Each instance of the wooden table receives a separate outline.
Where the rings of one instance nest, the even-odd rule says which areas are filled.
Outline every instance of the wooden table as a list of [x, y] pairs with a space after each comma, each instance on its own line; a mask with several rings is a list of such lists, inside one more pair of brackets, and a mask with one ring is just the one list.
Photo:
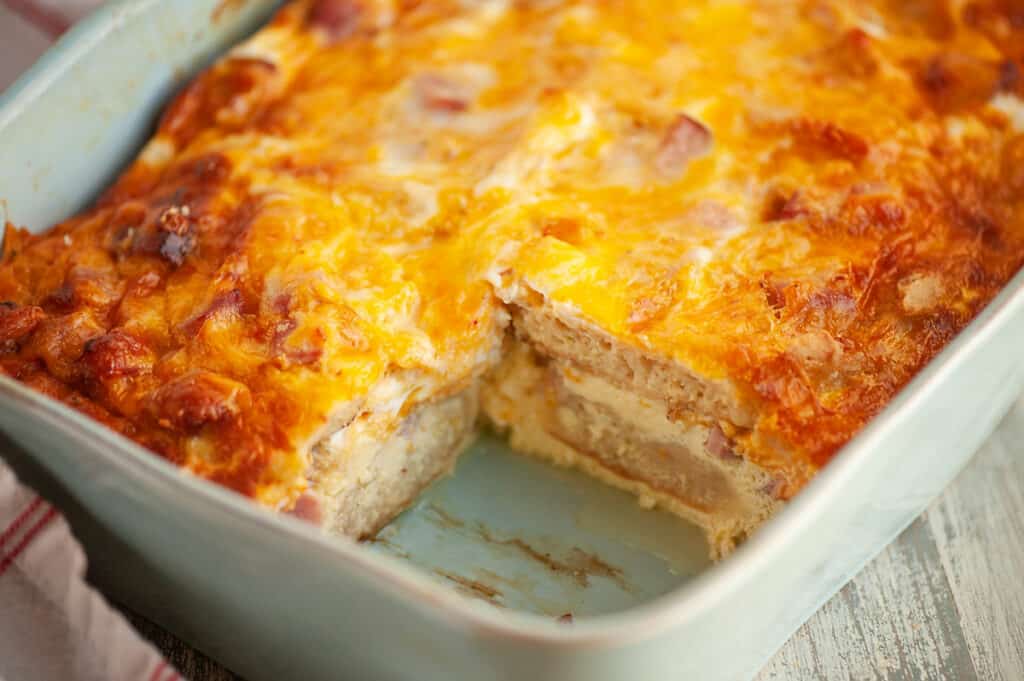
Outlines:
[[[908, 681], [1019, 681], [1024, 678], [1024, 403], [1022, 399], [951, 487], [890, 546], [817, 613], [784, 646], [757, 677], [757, 681], [865, 680]], [[164, 652], [172, 663], [191, 681], [234, 681], [239, 678], [147, 621], [129, 615], [138, 628]]]

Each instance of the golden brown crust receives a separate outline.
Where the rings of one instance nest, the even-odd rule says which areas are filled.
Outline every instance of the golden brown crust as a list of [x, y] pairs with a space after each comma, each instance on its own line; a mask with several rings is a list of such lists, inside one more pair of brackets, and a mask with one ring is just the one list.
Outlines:
[[468, 380], [492, 362], [506, 318], [491, 288], [527, 288], [616, 341], [733, 388], [758, 419], [739, 443], [750, 458], [781, 477], [791, 495], [992, 298], [1024, 260], [1024, 86], [1020, 12], [1014, 2], [786, 2], [514, 3], [495, 5], [318, 0], [289, 3], [269, 26], [198, 77], [173, 100], [143, 154], [92, 208], [38, 236], [7, 226], [0, 275], [0, 365], [4, 372], [87, 412], [195, 472], [278, 506], [292, 503], [304, 486], [308, 447], [346, 406], [361, 403], [382, 380], [401, 371], [422, 377], [405, 395], [409, 407]]

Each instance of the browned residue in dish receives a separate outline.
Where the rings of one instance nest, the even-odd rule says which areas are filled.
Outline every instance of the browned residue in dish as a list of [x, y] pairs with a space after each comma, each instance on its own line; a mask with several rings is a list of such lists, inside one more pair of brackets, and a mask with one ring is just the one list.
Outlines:
[[556, 558], [551, 553], [540, 551], [520, 538], [504, 539], [496, 539], [484, 527], [477, 527], [478, 532], [483, 539], [493, 544], [512, 547], [540, 563], [556, 574], [563, 575], [571, 578], [581, 587], [585, 588], [589, 586], [591, 577], [604, 577], [614, 580], [623, 590], [632, 591], [625, 579], [621, 569], [611, 565], [594, 555], [576, 547], [571, 548], [564, 558]]
[[504, 606], [501, 602], [503, 595], [499, 590], [485, 583], [443, 570], [437, 569], [433, 572], [443, 577], [456, 584], [458, 591], [472, 597], [484, 600], [497, 606]]
[[465, 527], [464, 522], [448, 513], [445, 509], [434, 503], [430, 503], [426, 507], [436, 521], [438, 525], [445, 528], [457, 529]]
[[[555, 557], [549, 552], [541, 551], [520, 538], [501, 539], [494, 537], [486, 527], [478, 524], [471, 530], [490, 544], [511, 547], [543, 565], [554, 573], [571, 578], [582, 588], [590, 586], [590, 577], [603, 577], [613, 580], [625, 591], [633, 590], [627, 582], [621, 569], [609, 564], [600, 558], [577, 547], [572, 547], [564, 557]], [[437, 504], [431, 503], [426, 506], [433, 521], [442, 528], [461, 530], [466, 530], [466, 523], [453, 516]], [[480, 571], [488, 573], [488, 580], [492, 577], [511, 583], [509, 579], [488, 571]]]
[[379, 534], [376, 536], [367, 538], [362, 540], [365, 543], [378, 545], [386, 549], [392, 554], [407, 560], [410, 557], [408, 553], [401, 549], [387, 538]]
[[492, 584], [503, 584], [516, 590], [521, 592], [525, 592], [531, 588], [530, 581], [525, 576], [518, 579], [499, 574], [485, 568], [480, 568], [475, 571], [480, 579]]

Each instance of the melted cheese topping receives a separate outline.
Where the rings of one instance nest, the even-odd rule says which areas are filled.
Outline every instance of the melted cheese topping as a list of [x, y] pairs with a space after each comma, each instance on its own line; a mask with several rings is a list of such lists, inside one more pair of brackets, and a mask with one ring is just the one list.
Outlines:
[[[9, 227], [0, 272], [0, 364], [6, 372], [91, 414], [191, 470], [277, 506], [289, 505], [303, 487], [310, 443], [364, 409], [403, 410], [463, 386], [495, 362], [507, 316], [500, 300], [528, 287], [626, 343], [674, 359], [698, 375], [731, 381], [759, 416], [754, 430], [736, 435], [746, 454], [797, 489], [993, 296], [1024, 259], [1024, 142], [1019, 125], [1024, 36], [1003, 4], [816, 0], [582, 2], [451, 0], [425, 3], [318, 0], [289, 3], [267, 28], [222, 59], [177, 96], [139, 159], [93, 208], [37, 237]], [[373, 389], [394, 375], [402, 377], [401, 391]]]

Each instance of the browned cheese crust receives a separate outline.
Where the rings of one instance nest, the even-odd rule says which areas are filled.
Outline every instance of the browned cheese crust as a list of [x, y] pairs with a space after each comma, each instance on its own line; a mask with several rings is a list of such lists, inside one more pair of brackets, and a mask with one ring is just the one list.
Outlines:
[[[330, 448], [329, 438], [356, 423], [373, 422], [377, 441], [387, 441], [419, 409], [453, 404], [499, 364], [510, 333], [542, 363], [592, 375], [658, 407], [669, 422], [717, 435], [708, 451], [727, 451], [752, 467], [745, 489], [768, 484], [769, 506], [790, 497], [1003, 287], [1024, 261], [1024, 8], [1017, 1], [808, 0], [429, 3], [358, 0], [300, 0], [287, 5], [268, 26], [202, 73], [171, 102], [143, 153], [92, 207], [36, 236], [7, 224], [0, 275], [0, 370], [94, 417], [188, 470], [280, 509], [289, 509], [321, 475], [315, 454]], [[463, 442], [452, 427], [437, 439]]]

